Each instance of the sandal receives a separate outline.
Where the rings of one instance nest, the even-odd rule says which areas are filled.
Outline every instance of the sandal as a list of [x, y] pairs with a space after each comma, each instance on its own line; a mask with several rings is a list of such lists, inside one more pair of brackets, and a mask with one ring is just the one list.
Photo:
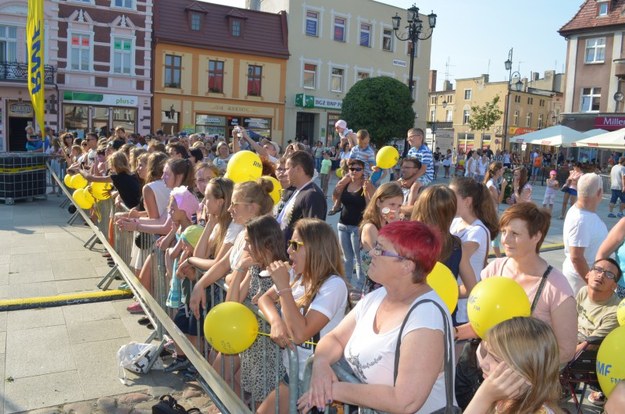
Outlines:
[[589, 394], [587, 398], [590, 403], [594, 405], [599, 407], [604, 406], [606, 402], [606, 398], [604, 394], [598, 391], [594, 391]]

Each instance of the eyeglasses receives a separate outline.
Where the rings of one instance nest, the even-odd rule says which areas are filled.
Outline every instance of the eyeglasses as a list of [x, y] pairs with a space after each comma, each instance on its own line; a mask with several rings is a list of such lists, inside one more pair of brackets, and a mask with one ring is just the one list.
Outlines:
[[298, 250], [300, 246], [304, 246], [304, 243], [299, 241], [293, 240], [289, 240], [288, 242], [288, 246], [291, 250], [295, 252], [298, 251]]
[[401, 259], [402, 260], [410, 260], [410, 259], [392, 252], [384, 250], [380, 244], [376, 242], [375, 246], [374, 247], [371, 251], [372, 252], [374, 256], [382, 256]]
[[598, 266], [593, 266], [590, 270], [595, 272], [596, 273], [601, 274], [608, 279], [612, 280], [616, 280], [617, 276], [616, 274], [610, 271]]
[[357, 167], [351, 167], [350, 166], [349, 171], [355, 172], [359, 172], [363, 171], [363, 168]]
[[249, 205], [253, 203], [243, 202], [231, 202], [231, 206], [232, 208], [236, 207], [240, 205]]

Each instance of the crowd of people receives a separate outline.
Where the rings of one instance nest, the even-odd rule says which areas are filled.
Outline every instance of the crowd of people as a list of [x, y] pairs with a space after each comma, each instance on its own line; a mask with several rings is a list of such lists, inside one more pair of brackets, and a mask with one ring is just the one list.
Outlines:
[[[205, 137], [199, 134], [168, 136], [158, 133], [151, 140], [128, 135], [119, 127], [110, 138], [88, 133], [83, 141], [67, 133], [50, 142], [60, 166], [93, 182], [112, 182], [114, 202], [125, 209], [109, 224], [133, 235], [132, 267], [145, 288], [152, 292], [154, 248], [164, 251], [166, 260], [167, 306], [173, 310], [177, 327], [191, 339], [201, 335], [202, 310], [212, 306], [205, 290], [220, 279], [229, 287], [225, 300], [252, 303], [262, 311], [270, 326], [270, 335], [239, 355], [211, 355], [212, 364], [227, 358], [233, 363], [235, 389], [256, 395], [258, 413], [274, 412], [276, 400], [281, 412], [288, 412], [289, 390], [288, 362], [282, 364], [260, 351], [259, 343], [298, 351], [302, 377], [305, 360], [314, 353], [311, 385], [297, 401], [303, 413], [338, 401], [390, 412], [431, 413], [448, 405], [446, 362], [455, 365], [462, 353], [473, 352], [484, 375], [467, 398], [452, 399], [469, 413], [560, 413], [558, 370], [575, 356], [589, 336], [606, 335], [616, 327], [616, 308], [625, 291], [621, 271], [625, 234], [623, 219], [609, 232], [595, 211], [602, 196], [601, 177], [575, 166], [564, 184], [550, 175], [546, 188], [556, 191], [565, 185], [567, 199], [563, 202], [565, 262], [562, 270], [554, 268], [541, 256], [540, 249], [550, 226], [554, 192], [546, 192], [541, 209], [532, 198], [536, 172], [514, 162], [509, 155], [474, 151], [466, 160], [463, 176], [455, 176], [448, 185], [434, 184], [439, 165], [444, 167], [444, 177], [451, 177], [452, 155], [429, 150], [421, 128], [407, 130], [408, 154], [398, 162], [399, 172], [377, 169], [375, 155], [367, 130], [351, 131], [342, 119], [335, 124], [339, 140], [337, 153], [318, 142], [312, 148], [301, 142], [290, 142], [284, 149], [266, 137], [256, 142], [243, 128], [236, 128], [230, 139]], [[495, 276], [513, 279], [522, 287], [532, 305], [531, 318], [514, 318], [491, 329], [478, 347], [471, 347], [477, 337], [467, 315], [467, 299], [478, 281]], [[235, 183], [223, 175], [233, 154], [243, 150], [255, 151], [262, 159], [263, 179]], [[424, 280], [437, 262], [445, 263], [457, 280], [460, 301], [451, 311]], [[192, 378], [195, 370], [178, 347], [175, 360], [166, 368]], [[343, 359], [359, 382], [339, 382], [330, 366]], [[270, 197], [275, 185], [266, 176], [275, 178], [283, 189], [277, 202]], [[343, 171], [331, 194], [329, 183], [333, 168]], [[335, 230], [326, 221], [327, 215], [341, 214]], [[591, 400], [601, 405], [606, 398], [596, 389]], [[131, 313], [142, 313], [139, 301], [128, 307]], [[514, 169], [510, 180], [503, 178], [506, 167]], [[489, 262], [491, 246], [498, 256], [505, 255]], [[500, 204], [510, 204], [500, 215]]]

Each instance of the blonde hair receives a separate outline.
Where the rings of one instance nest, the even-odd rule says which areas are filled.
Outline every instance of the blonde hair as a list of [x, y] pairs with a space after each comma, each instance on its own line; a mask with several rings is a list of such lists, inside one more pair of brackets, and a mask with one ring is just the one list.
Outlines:
[[[499, 357], [515, 371], [527, 379], [532, 384], [525, 392], [507, 404], [505, 409], [507, 413], [530, 414], [538, 412], [542, 406], [546, 405], [557, 413], [561, 413], [558, 407], [558, 402], [561, 395], [561, 388], [559, 380], [559, 352], [556, 338], [550, 326], [538, 319], [529, 317], [515, 317], [499, 324], [489, 330], [486, 336], [486, 341], [492, 353]], [[489, 412], [495, 412], [493, 406]]]
[[121, 174], [123, 173], [127, 174], [131, 174], [131, 169], [129, 164], [128, 159], [125, 153], [121, 151], [117, 151], [111, 155], [108, 160], [109, 168], [115, 171], [116, 174]]
[[361, 234], [365, 224], [371, 223], [379, 230], [382, 226], [382, 217], [381, 212], [378, 206], [378, 200], [380, 203], [390, 198], [399, 197], [403, 198], [403, 193], [400, 185], [396, 182], [388, 182], [379, 186], [374, 193], [370, 201], [365, 208], [359, 230]]
[[258, 216], [267, 214], [273, 210], [273, 200], [269, 195], [273, 190], [273, 182], [264, 178], [259, 178], [258, 180], [239, 183], [234, 187], [234, 192], [242, 198], [245, 203], [255, 204], [260, 207]]
[[217, 199], [221, 199], [224, 201], [218, 216], [219, 233], [213, 240], [209, 240], [208, 248], [209, 256], [213, 256], [217, 253], [218, 247], [222, 245], [228, 230], [228, 228], [232, 221], [232, 217], [228, 210], [230, 205], [234, 187], [234, 183], [230, 180], [222, 177], [217, 177], [211, 179], [207, 185], [205, 192], [211, 195]]
[[336, 275], [341, 277], [345, 282], [343, 262], [341, 254], [341, 250], [337, 236], [331, 226], [324, 221], [314, 218], [302, 218], [296, 222], [293, 233], [297, 232], [303, 243], [306, 250], [306, 257], [303, 273], [298, 277], [301, 277], [301, 285], [304, 286], [305, 294], [296, 301], [297, 305], [301, 308], [307, 309], [322, 286], [331, 276]]

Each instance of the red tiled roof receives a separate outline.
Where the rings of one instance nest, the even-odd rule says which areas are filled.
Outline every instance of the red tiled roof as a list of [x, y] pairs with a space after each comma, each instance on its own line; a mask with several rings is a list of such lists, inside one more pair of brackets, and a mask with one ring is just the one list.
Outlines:
[[[281, 12], [277, 14], [237, 8], [215, 4], [189, 0], [154, 0], [154, 16], [153, 37], [155, 41], [216, 50], [237, 52], [255, 55], [289, 59], [288, 43], [287, 13]], [[202, 16], [200, 31], [191, 31], [189, 13], [195, 11], [200, 12]], [[242, 22], [241, 36], [235, 37], [231, 35], [229, 24], [232, 18], [240, 18]]]
[[625, 0], [610, 0], [609, 12], [607, 16], [598, 17], [598, 5], [596, 0], [587, 0], [581, 5], [579, 10], [575, 16], [559, 30], [560, 35], [566, 36], [575, 32], [585, 31], [596, 28], [604, 28], [610, 26], [616, 26], [625, 25]]

